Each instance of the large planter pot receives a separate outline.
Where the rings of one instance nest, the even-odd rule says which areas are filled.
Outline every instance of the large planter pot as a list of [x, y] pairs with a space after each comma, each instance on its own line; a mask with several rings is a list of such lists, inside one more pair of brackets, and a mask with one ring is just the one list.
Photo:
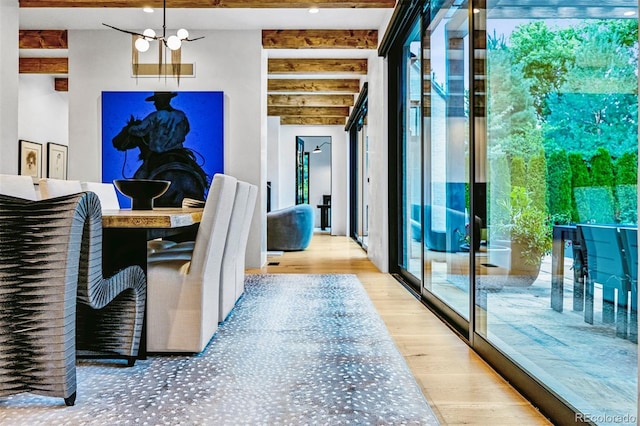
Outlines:
[[541, 257], [533, 264], [530, 263], [530, 259], [527, 259], [522, 255], [523, 245], [517, 242], [511, 242], [511, 259], [508, 279], [504, 285], [516, 287], [527, 287], [533, 284], [537, 278], [539, 274], [541, 263]]
[[518, 287], [527, 287], [532, 285], [538, 277], [542, 260], [540, 257], [535, 264], [531, 264], [528, 260], [526, 261], [522, 253], [523, 249], [523, 245], [520, 243], [512, 241], [500, 240], [498, 244], [505, 246], [510, 247], [508, 271], [509, 271], [504, 283], [505, 286]]

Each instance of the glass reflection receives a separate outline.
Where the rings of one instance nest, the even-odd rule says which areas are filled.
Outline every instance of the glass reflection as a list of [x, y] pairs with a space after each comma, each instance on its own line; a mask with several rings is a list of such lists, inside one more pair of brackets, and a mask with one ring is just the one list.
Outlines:
[[625, 247], [626, 228], [635, 233], [637, 222], [638, 81], [637, 76], [638, 39], [637, 4], [629, 2], [626, 8], [604, 0], [598, 7], [505, 7], [493, 0], [475, 14], [474, 79], [474, 98], [476, 154], [486, 175], [485, 210], [476, 209], [481, 216], [486, 212], [486, 244], [488, 267], [503, 274], [490, 277], [477, 274], [475, 282], [479, 297], [476, 301], [476, 331], [596, 424], [637, 424], [637, 271], [637, 241], [633, 235]]

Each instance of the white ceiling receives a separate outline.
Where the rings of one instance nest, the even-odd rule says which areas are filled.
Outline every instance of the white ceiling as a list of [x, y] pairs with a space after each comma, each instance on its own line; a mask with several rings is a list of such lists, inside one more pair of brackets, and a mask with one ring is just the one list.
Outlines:
[[[363, 8], [321, 9], [317, 14], [311, 14], [305, 9], [224, 9], [220, 8], [180, 9], [168, 8], [166, 14], [167, 29], [188, 28], [191, 37], [198, 37], [198, 30], [250, 30], [273, 29], [369, 29], [384, 30], [393, 12], [392, 8], [384, 9]], [[20, 8], [19, 13], [19, 28], [27, 30], [55, 29], [82, 30], [102, 29], [112, 31], [101, 23], [106, 23], [120, 28], [139, 32], [150, 27], [157, 31], [162, 28], [163, 16], [162, 9], [157, 9], [153, 14], [146, 13], [138, 8]], [[271, 58], [367, 58], [377, 51], [361, 49], [268, 49], [267, 56]], [[38, 56], [66, 56], [66, 50], [50, 49], [38, 52]], [[29, 50], [20, 50], [20, 56], [31, 56]], [[337, 75], [333, 78], [345, 77]], [[380, 32], [379, 39], [384, 35]]]
[[[232, 9], [216, 8], [178, 9], [168, 8], [166, 15], [166, 27], [174, 29], [183, 27], [193, 30], [199, 30], [296, 29], [378, 29], [387, 23], [394, 9], [351, 8], [333, 9], [321, 9], [317, 14], [311, 14], [305, 9]], [[138, 30], [150, 27], [162, 28], [162, 9], [157, 9], [152, 15], [137, 8], [21, 8], [19, 11], [20, 29], [103, 29], [102, 22], [122, 28]]]

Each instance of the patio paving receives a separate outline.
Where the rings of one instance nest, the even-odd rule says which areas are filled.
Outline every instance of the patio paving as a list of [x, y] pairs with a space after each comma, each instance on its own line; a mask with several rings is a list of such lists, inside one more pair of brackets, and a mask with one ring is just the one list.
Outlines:
[[[553, 310], [550, 305], [551, 283], [551, 261], [548, 255], [543, 261], [538, 279], [529, 287], [495, 286], [486, 292], [487, 315], [484, 324], [484, 336], [507, 355], [539, 379], [581, 412], [599, 420], [598, 424], [636, 424], [637, 414], [637, 381], [638, 373], [637, 344], [626, 339], [615, 337], [615, 324], [602, 322], [602, 291], [597, 285], [595, 291], [594, 324], [585, 323], [583, 311], [573, 311], [573, 278], [572, 261], [567, 257], [565, 262], [564, 303], [563, 313]], [[451, 273], [457, 272], [455, 254], [434, 254], [430, 267], [432, 291], [461, 312], [468, 308], [467, 276]], [[497, 280], [502, 284], [509, 283], [505, 276]], [[489, 272], [500, 277], [501, 271], [493, 269]], [[460, 260], [467, 263], [467, 256], [461, 255]], [[484, 283], [493, 281], [484, 276]]]

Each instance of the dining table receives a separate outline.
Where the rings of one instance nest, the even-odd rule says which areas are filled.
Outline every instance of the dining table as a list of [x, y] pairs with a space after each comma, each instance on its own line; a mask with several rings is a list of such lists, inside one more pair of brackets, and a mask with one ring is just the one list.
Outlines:
[[584, 259], [578, 233], [577, 226], [573, 224], [563, 224], [561, 225], [554, 225], [552, 229], [551, 288], [551, 308], [558, 312], [563, 312], [564, 286], [564, 274], [565, 246], [567, 242], [572, 243], [574, 280], [573, 281], [573, 311], [582, 311], [584, 300], [584, 275], [583, 271], [584, 263]]
[[[147, 242], [154, 239], [172, 237], [187, 234], [194, 235], [201, 220], [204, 208], [186, 207], [158, 207], [148, 210], [135, 210], [129, 209], [103, 210], [102, 214], [103, 236], [103, 275], [108, 276], [127, 266], [138, 265], [142, 268], [146, 276], [147, 268]], [[146, 359], [146, 319], [143, 325], [138, 357], [140, 359]]]

